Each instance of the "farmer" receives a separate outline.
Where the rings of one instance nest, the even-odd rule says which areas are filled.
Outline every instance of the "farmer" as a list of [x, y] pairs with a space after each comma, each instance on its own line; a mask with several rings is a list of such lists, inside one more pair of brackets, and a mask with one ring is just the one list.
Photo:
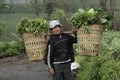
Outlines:
[[73, 43], [77, 43], [77, 38], [76, 33], [77, 31], [75, 29], [73, 30], [72, 31], [74, 35], [74, 37], [66, 33], [61, 32], [61, 28], [62, 26], [58, 20], [52, 20], [52, 22], [51, 20], [49, 24], [50, 26], [50, 30], [51, 30], [53, 34], [51, 34], [49, 40], [48, 39], [47, 50], [47, 55], [46, 60], [45, 62], [47, 63], [49, 70], [49, 71], [53, 78], [53, 80], [70, 80], [72, 79], [71, 70], [71, 63], [74, 62], [74, 56], [73, 47]]

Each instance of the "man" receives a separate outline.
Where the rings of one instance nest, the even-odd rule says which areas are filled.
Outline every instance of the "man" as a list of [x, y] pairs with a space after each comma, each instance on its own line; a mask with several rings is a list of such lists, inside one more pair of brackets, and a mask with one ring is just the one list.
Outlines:
[[51, 22], [50, 20], [49, 26], [50, 24], [50, 29], [53, 33], [52, 35], [51, 33], [47, 46], [47, 63], [49, 70], [49, 71], [53, 78], [53, 80], [71, 80], [72, 78], [71, 72], [71, 68], [70, 67], [72, 62], [74, 62], [73, 44], [73, 43], [77, 43], [77, 42], [76, 30], [73, 30], [73, 32], [75, 36], [75, 37], [72, 36], [68, 34], [64, 33], [61, 32], [61, 28], [62, 26], [58, 20], [52, 20]]

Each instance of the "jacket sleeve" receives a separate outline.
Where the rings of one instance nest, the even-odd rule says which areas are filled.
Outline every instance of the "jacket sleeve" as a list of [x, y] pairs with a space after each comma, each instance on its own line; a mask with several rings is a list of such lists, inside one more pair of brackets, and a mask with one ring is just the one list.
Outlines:
[[69, 40], [70, 44], [69, 43], [70, 52], [71, 62], [74, 62], [75, 59], [73, 47], [73, 43], [77, 43], [77, 34], [74, 34], [74, 36], [70, 35], [68, 35]]
[[53, 55], [54, 51], [53, 53], [53, 46], [50, 44], [48, 44], [48, 51], [47, 55], [48, 53], [47, 57], [47, 61], [48, 67], [49, 69], [53, 68], [53, 60], [54, 56]]
[[71, 43], [77, 43], [77, 34], [75, 32], [74, 36], [69, 35], [69, 39]]

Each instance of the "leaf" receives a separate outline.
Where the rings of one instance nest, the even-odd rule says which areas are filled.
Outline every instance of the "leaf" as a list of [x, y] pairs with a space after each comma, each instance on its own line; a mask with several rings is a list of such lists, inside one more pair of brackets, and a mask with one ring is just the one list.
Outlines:
[[16, 27], [16, 31], [21, 35], [26, 32], [38, 33], [39, 32], [44, 31], [44, 32], [48, 31], [49, 28], [48, 23], [45, 19], [41, 18], [37, 18], [33, 19], [25, 18], [23, 17], [20, 21]]
[[78, 28], [82, 27], [83, 26], [88, 26], [93, 24], [97, 24], [105, 26], [101, 28], [103, 28], [103, 30], [108, 29], [108, 30], [111, 29], [112, 25], [109, 25], [113, 23], [111, 22], [112, 18], [110, 18], [110, 14], [104, 12], [104, 11], [100, 9], [96, 9], [90, 8], [92, 9], [84, 9], [86, 10], [82, 9], [78, 9], [78, 11], [72, 15], [71, 21], [73, 25], [77, 27]]

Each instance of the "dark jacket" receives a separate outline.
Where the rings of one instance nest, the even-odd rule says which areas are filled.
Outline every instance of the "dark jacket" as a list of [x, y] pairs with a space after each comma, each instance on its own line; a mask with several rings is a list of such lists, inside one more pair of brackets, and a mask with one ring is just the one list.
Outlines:
[[49, 68], [53, 68], [53, 65], [56, 64], [65, 63], [70, 62], [74, 62], [74, 56], [73, 47], [73, 43], [77, 43], [77, 37], [75, 33], [75, 37], [72, 36], [68, 34], [62, 33], [58, 35], [52, 34], [49, 39], [47, 46], [47, 52], [46, 57], [45, 61], [46, 59], [45, 63], [47, 63]]

